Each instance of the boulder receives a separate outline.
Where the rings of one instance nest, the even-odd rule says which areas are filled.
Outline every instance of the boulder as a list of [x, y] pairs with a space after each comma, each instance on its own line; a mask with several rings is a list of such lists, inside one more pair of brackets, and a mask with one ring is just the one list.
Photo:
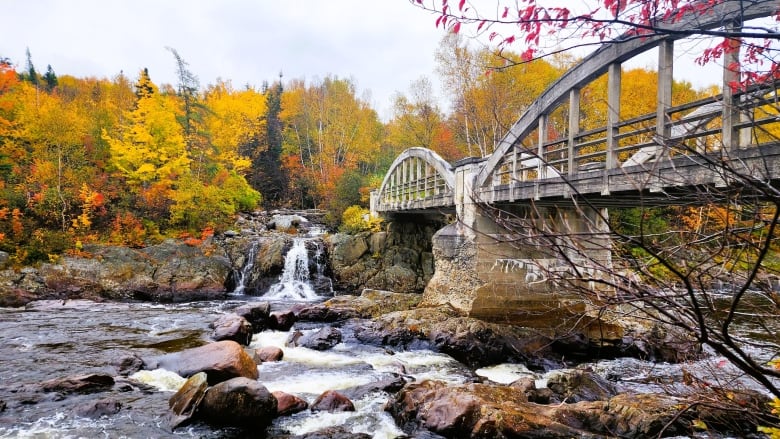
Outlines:
[[355, 407], [351, 400], [344, 395], [334, 390], [329, 390], [324, 392], [319, 396], [315, 400], [310, 407], [312, 412], [321, 411], [335, 412], [348, 411], [355, 411]]
[[296, 320], [296, 315], [291, 311], [287, 311], [283, 312], [277, 312], [271, 313], [269, 317], [268, 324], [269, 329], [283, 331], [288, 331], [294, 324]]
[[[506, 386], [478, 383], [451, 385], [438, 381], [424, 381], [408, 384], [387, 403], [386, 409], [407, 433], [427, 429], [446, 437], [526, 437], [531, 438], [612, 437], [635, 438], [657, 437], [662, 431], [664, 436], [690, 436], [695, 428], [695, 421], [718, 427], [718, 433], [732, 433], [743, 435], [753, 432], [762, 421], [755, 413], [767, 413], [766, 399], [762, 405], [750, 403], [747, 409], [740, 405], [743, 401], [730, 401], [728, 393], [701, 395], [691, 395], [690, 399], [663, 394], [619, 394], [604, 400], [551, 405], [529, 402], [519, 386]], [[717, 416], [707, 411], [717, 406]], [[708, 404], [701, 404], [701, 400], [707, 400]]]
[[[374, 436], [364, 433], [353, 433], [341, 426], [336, 426], [334, 427], [329, 427], [318, 430], [317, 431], [294, 436], [295, 439], [370, 439]], [[420, 439], [426, 439], [424, 438], [417, 438]]]
[[238, 377], [219, 383], [208, 389], [199, 407], [198, 416], [211, 424], [262, 428], [266, 427], [277, 415], [277, 400], [263, 385], [253, 379]]
[[207, 376], [205, 372], [200, 372], [190, 377], [169, 400], [169, 407], [171, 412], [169, 418], [169, 424], [172, 430], [190, 423], [198, 407], [206, 393], [208, 386]]
[[79, 405], [73, 409], [73, 413], [78, 416], [83, 417], [96, 419], [105, 416], [110, 416], [116, 414], [122, 409], [122, 403], [112, 398], [104, 398], [98, 400], [85, 403]]
[[252, 329], [254, 333], [260, 332], [268, 327], [268, 321], [270, 313], [270, 304], [267, 302], [260, 302], [258, 303], [244, 304], [234, 309], [233, 312], [238, 315], [244, 318], [252, 325]]
[[244, 377], [255, 380], [258, 378], [257, 365], [238, 343], [229, 340], [225, 340], [186, 350], [179, 352], [167, 354], [145, 361], [145, 368], [150, 369], [163, 368], [174, 372], [184, 377], [189, 377], [199, 372], [206, 372], [209, 384], [215, 384], [236, 377]]
[[112, 361], [112, 365], [116, 368], [118, 374], [124, 376], [128, 376], [142, 369], [144, 364], [142, 359], [138, 356], [134, 354], [129, 354], [122, 357], [120, 357]]
[[402, 389], [406, 383], [406, 379], [399, 374], [391, 373], [386, 377], [370, 383], [342, 390], [341, 393], [349, 398], [353, 400], [357, 400], [370, 393], [381, 392], [394, 393]]
[[606, 400], [618, 393], [614, 385], [602, 377], [590, 371], [575, 369], [555, 370], [547, 375], [547, 387], [557, 396], [558, 400], [569, 403], [583, 401], [589, 401]]
[[[342, 334], [338, 329], [330, 327], [322, 327], [319, 331], [300, 336], [295, 336], [295, 333], [288, 342], [288, 346], [299, 347], [304, 347], [315, 350], [323, 351], [331, 348], [342, 341]], [[297, 330], [296, 333], [300, 334]]]
[[353, 433], [341, 426], [337, 426], [335, 427], [329, 427], [318, 430], [317, 431], [295, 436], [295, 439], [370, 439], [374, 436], [364, 433]]
[[415, 308], [422, 297], [418, 294], [410, 294], [396, 293], [389, 291], [370, 289], [364, 289], [359, 296], [342, 295], [334, 297], [322, 303], [309, 305], [300, 309], [296, 313], [297, 319], [303, 321], [326, 322], [337, 322], [355, 318], [375, 318], [394, 311], [405, 311]]
[[265, 362], [275, 362], [283, 360], [284, 353], [282, 349], [278, 347], [274, 346], [266, 346], [256, 349], [253, 357], [255, 361], [259, 364]]
[[210, 337], [216, 341], [231, 340], [243, 345], [248, 346], [251, 341], [253, 333], [252, 326], [245, 318], [234, 313], [222, 315], [211, 325], [214, 329]]
[[73, 376], [48, 380], [40, 383], [40, 389], [45, 392], [56, 392], [66, 394], [76, 393], [81, 394], [100, 392], [108, 390], [113, 386], [115, 381], [110, 375], [102, 374], [88, 374], [84, 375]]
[[285, 416], [294, 414], [306, 410], [310, 405], [303, 399], [297, 396], [280, 391], [271, 392], [277, 401], [277, 416]]

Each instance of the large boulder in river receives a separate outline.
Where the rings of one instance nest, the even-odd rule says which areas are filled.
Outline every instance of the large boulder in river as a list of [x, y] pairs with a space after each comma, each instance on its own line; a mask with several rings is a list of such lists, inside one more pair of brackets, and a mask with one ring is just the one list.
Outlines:
[[169, 424], [172, 429], [185, 425], [191, 421], [195, 414], [208, 388], [207, 375], [203, 372], [199, 372], [189, 378], [169, 400], [170, 415], [169, 420]]
[[343, 295], [334, 297], [322, 303], [308, 305], [297, 310], [296, 315], [298, 320], [303, 321], [328, 322], [336, 322], [354, 318], [375, 318], [387, 313], [398, 311], [405, 311], [415, 308], [422, 297], [418, 294], [408, 294], [370, 289], [364, 289], [360, 296]]
[[309, 333], [305, 335], [297, 331], [290, 336], [287, 342], [287, 346], [296, 347], [303, 347], [315, 350], [323, 351], [331, 348], [342, 341], [342, 334], [338, 329], [330, 327], [324, 327], [317, 331]]
[[239, 377], [222, 382], [208, 389], [199, 407], [198, 416], [210, 423], [221, 425], [253, 427], [262, 428], [268, 425], [277, 415], [277, 401], [267, 388], [254, 379]]
[[211, 385], [236, 377], [243, 377], [255, 380], [259, 377], [256, 363], [244, 350], [239, 344], [233, 341], [227, 340], [212, 343], [202, 346], [178, 352], [167, 354], [144, 361], [147, 369], [162, 368], [176, 373], [184, 377], [189, 377], [199, 372], [205, 372]]
[[253, 333], [252, 325], [245, 318], [233, 313], [221, 315], [211, 326], [214, 328], [211, 337], [214, 341], [231, 340], [246, 346], [250, 344]]

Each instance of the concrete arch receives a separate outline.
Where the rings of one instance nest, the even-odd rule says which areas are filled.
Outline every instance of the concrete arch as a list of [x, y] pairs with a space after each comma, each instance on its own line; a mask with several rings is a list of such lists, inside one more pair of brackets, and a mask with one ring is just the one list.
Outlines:
[[[536, 127], [541, 116], [549, 114], [559, 105], [568, 99], [570, 90], [579, 89], [606, 73], [610, 66], [616, 63], [622, 63], [638, 55], [654, 48], [664, 39], [684, 39], [683, 31], [690, 28], [705, 29], [714, 29], [739, 19], [745, 21], [777, 14], [778, 4], [774, 1], [743, 2], [735, 0], [729, 0], [708, 9], [706, 13], [691, 12], [678, 21], [668, 24], [660, 22], [656, 25], [667, 31], [662, 35], [652, 35], [641, 38], [624, 36], [615, 43], [605, 44], [582, 60], [543, 92], [511, 127], [475, 178], [475, 188], [483, 187], [500, 164], [503, 157], [510, 153], [515, 144], [529, 135]], [[679, 37], [675, 37], [675, 32], [681, 32]]]
[[435, 152], [429, 149], [420, 147], [411, 147], [402, 152], [393, 162], [385, 175], [379, 190], [379, 200], [383, 196], [390, 181], [403, 162], [411, 158], [419, 158], [428, 164], [432, 166], [445, 182], [449, 191], [454, 191], [455, 183], [455, 177], [451, 165]]

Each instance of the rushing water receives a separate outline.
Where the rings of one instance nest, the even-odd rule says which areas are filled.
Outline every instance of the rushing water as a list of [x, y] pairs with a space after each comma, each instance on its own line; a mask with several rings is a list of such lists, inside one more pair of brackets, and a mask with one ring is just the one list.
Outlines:
[[[0, 437], [58, 438], [75, 437], [230, 437], [235, 433], [228, 429], [214, 429], [200, 423], [171, 433], [167, 426], [167, 400], [184, 380], [165, 370], [143, 371], [132, 376], [130, 382], [137, 390], [128, 390], [130, 385], [117, 385], [109, 392], [63, 397], [34, 391], [33, 386], [48, 379], [97, 372], [117, 375], [111, 361], [133, 352], [143, 357], [180, 350], [208, 343], [209, 325], [217, 316], [244, 302], [240, 300], [170, 305], [96, 303], [85, 301], [39, 302], [26, 309], [0, 309], [0, 398], [8, 407], [0, 415]], [[252, 346], [280, 346], [285, 352], [284, 361], [259, 365], [260, 380], [267, 388], [295, 394], [311, 402], [322, 392], [330, 389], [341, 390], [375, 381], [392, 372], [402, 371], [414, 379], [434, 378], [461, 383], [473, 378], [471, 372], [448, 356], [426, 350], [391, 353], [379, 347], [359, 345], [349, 333], [345, 333], [344, 342], [327, 352], [285, 347], [288, 332], [269, 331], [254, 335]], [[392, 438], [402, 434], [382, 408], [389, 395], [380, 392], [367, 395], [354, 401], [357, 411], [353, 413], [312, 413], [308, 411], [276, 420], [269, 431], [301, 434], [334, 425], [344, 425], [354, 432], [370, 432], [375, 438]], [[97, 420], [81, 418], [72, 413], [77, 406], [106, 397], [114, 398], [123, 404], [119, 414]], [[146, 389], [141, 382], [155, 387]], [[304, 332], [316, 329], [310, 325]]]

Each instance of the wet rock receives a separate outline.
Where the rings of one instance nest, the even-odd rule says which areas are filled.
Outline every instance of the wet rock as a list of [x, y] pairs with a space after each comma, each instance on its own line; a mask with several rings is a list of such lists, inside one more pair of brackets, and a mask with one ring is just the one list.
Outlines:
[[64, 394], [76, 393], [83, 394], [99, 392], [109, 390], [114, 384], [114, 379], [110, 375], [102, 374], [88, 374], [84, 375], [53, 379], [40, 383], [40, 389], [45, 392], [56, 392]]
[[37, 295], [29, 291], [19, 288], [4, 288], [0, 285], [0, 307], [21, 307], [37, 299]]
[[286, 416], [306, 410], [309, 405], [305, 400], [297, 396], [280, 391], [271, 392], [277, 401], [277, 416]]
[[268, 322], [269, 329], [283, 331], [287, 331], [292, 327], [296, 320], [296, 315], [291, 311], [286, 311], [284, 312], [275, 312], [270, 314]]
[[372, 439], [371, 435], [363, 433], [353, 433], [347, 430], [343, 427], [338, 426], [336, 427], [330, 427], [306, 434], [295, 436], [294, 439]]
[[195, 414], [198, 407], [206, 393], [208, 386], [207, 375], [203, 372], [199, 372], [188, 379], [182, 386], [169, 400], [169, 407], [171, 412], [169, 418], [169, 424], [172, 430], [189, 423]]
[[127, 376], [132, 374], [142, 369], [143, 367], [143, 360], [138, 356], [134, 354], [128, 354], [128, 355], [118, 358], [112, 361], [112, 365], [116, 368], [118, 374], [123, 376]]
[[80, 405], [72, 410], [75, 415], [83, 417], [96, 419], [105, 416], [111, 416], [117, 413], [122, 409], [122, 403], [112, 398], [105, 398]]
[[264, 386], [254, 379], [239, 377], [222, 382], [208, 389], [199, 407], [198, 416], [211, 424], [265, 428], [277, 415], [277, 400]]
[[234, 313], [244, 318], [252, 325], [252, 329], [255, 334], [262, 331], [268, 327], [268, 321], [270, 313], [270, 304], [266, 302], [261, 302], [259, 303], [254, 303], [242, 305], [233, 310]]
[[568, 403], [583, 401], [589, 401], [606, 400], [613, 396], [617, 393], [615, 386], [604, 378], [590, 371], [569, 369], [551, 372], [547, 377], [547, 387], [555, 393], [560, 401], [564, 401]]
[[284, 354], [283, 350], [275, 346], [267, 346], [256, 349], [253, 357], [255, 361], [259, 364], [265, 362], [273, 362], [282, 361]]
[[371, 383], [346, 389], [344, 389], [341, 393], [353, 400], [357, 400], [370, 393], [379, 392], [395, 393], [403, 388], [407, 381], [404, 377], [398, 374], [391, 374], [387, 377]]
[[0, 400], [0, 413], [4, 412], [6, 410], [7, 406], [6, 402], [2, 400]]
[[303, 335], [298, 337], [294, 337], [288, 342], [288, 346], [299, 347], [304, 347], [315, 350], [323, 351], [331, 348], [342, 341], [342, 334], [338, 329], [330, 327], [322, 327], [319, 331]]
[[328, 390], [318, 396], [311, 406], [311, 411], [326, 411], [330, 412], [351, 411], [355, 411], [355, 407], [351, 400], [344, 395], [334, 390]]
[[229, 340], [225, 340], [186, 350], [179, 352], [167, 354], [144, 361], [146, 369], [163, 368], [174, 372], [184, 377], [189, 377], [199, 372], [205, 372], [208, 377], [208, 381], [211, 385], [236, 377], [244, 377], [255, 380], [258, 378], [257, 365], [238, 343]]
[[[752, 414], [767, 411], [766, 405], [750, 405], [734, 410], [741, 402], [734, 403], [725, 392], [700, 395], [692, 395], [690, 399], [663, 394], [619, 394], [605, 400], [547, 405], [527, 401], [521, 387], [530, 390], [528, 385], [503, 386], [478, 383], [455, 385], [434, 381], [408, 384], [388, 402], [386, 409], [404, 430], [410, 432], [427, 429], [447, 437], [532, 437], [536, 438], [607, 437], [641, 438], [656, 437], [663, 431], [664, 436], [691, 435], [695, 419], [720, 428], [719, 433], [734, 433], [741, 435], [756, 431], [756, 426], [767, 420]], [[719, 406], [718, 421], [705, 410]], [[684, 412], [680, 411], [681, 406], [688, 409]], [[701, 404], [701, 400], [707, 400], [708, 404]]]
[[243, 317], [236, 314], [232, 313], [222, 315], [211, 325], [214, 329], [210, 337], [216, 341], [231, 340], [246, 346], [250, 344], [253, 334], [252, 325]]
[[360, 296], [343, 295], [334, 297], [322, 303], [307, 306], [297, 311], [297, 318], [302, 321], [325, 322], [336, 322], [343, 321], [353, 318], [374, 318], [390, 312], [410, 310], [416, 307], [422, 297], [418, 294], [406, 294], [370, 289], [364, 289]]

